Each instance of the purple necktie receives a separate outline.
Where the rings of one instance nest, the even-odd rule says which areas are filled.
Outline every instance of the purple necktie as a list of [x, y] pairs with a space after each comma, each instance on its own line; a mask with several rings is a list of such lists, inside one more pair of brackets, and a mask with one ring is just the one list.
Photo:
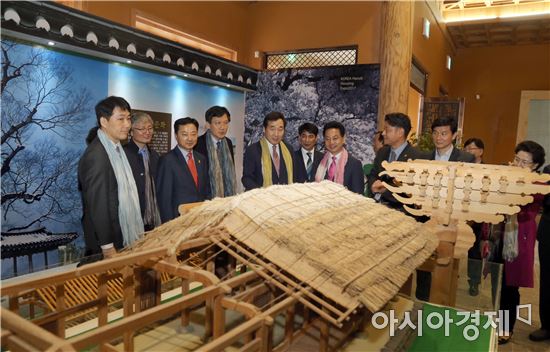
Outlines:
[[278, 175], [279, 175], [280, 165], [280, 159], [277, 150], [277, 146], [275, 145], [273, 145], [273, 161], [277, 174]]

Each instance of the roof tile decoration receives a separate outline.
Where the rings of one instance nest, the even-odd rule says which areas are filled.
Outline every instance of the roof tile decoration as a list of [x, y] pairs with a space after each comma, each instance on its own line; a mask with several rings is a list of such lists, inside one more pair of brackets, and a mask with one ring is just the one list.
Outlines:
[[42, 252], [55, 249], [59, 246], [68, 244], [78, 237], [78, 233], [51, 233], [42, 228], [36, 230], [23, 232], [9, 233], [1, 233], [1, 238], [0, 242], [1, 250], [1, 258], [8, 258], [16, 256]]
[[207, 237], [234, 256], [247, 263], [252, 268], [263, 268], [262, 276], [269, 271], [272, 275], [269, 280], [302, 292], [307, 291], [307, 300], [319, 302], [335, 302], [342, 310], [335, 313], [335, 321], [340, 322], [352, 311], [365, 306], [371, 311], [378, 311], [396, 294], [412, 272], [432, 254], [439, 242], [431, 228], [400, 212], [392, 210], [365, 197], [351, 192], [340, 185], [326, 181], [321, 183], [286, 185], [253, 190], [230, 198], [217, 198], [202, 205], [150, 232], [129, 251], [136, 251], [164, 247], [175, 253], [180, 245], [192, 238]]
[[[50, 1], [39, 2], [35, 1], [1, 1], [2, 29], [2, 37], [6, 36], [41, 43], [51, 41], [64, 45], [63, 48], [102, 58], [121, 61], [132, 60], [134, 64], [153, 65], [162, 70], [174, 73], [190, 74], [200, 79], [233, 85], [248, 90], [255, 90], [258, 72], [248, 67], [151, 34], [131, 27], [127, 27]], [[242, 75], [243, 81], [233, 81], [233, 75]], [[218, 76], [214, 74], [218, 69], [229, 74]]]

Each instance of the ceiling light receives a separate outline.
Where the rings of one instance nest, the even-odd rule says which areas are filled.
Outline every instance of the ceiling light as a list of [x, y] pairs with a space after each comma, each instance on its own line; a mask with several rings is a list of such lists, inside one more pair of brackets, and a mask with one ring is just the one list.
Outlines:
[[466, 17], [462, 18], [458, 17], [458, 18], [449, 19], [445, 20], [445, 24], [446, 23], [463, 22], [474, 21], [488, 20], [497, 18], [497, 16], [487, 16], [483, 17], [469, 17], [471, 18]]
[[549, 15], [550, 13], [550, 12], [533, 12], [531, 13], [520, 13], [501, 15], [497, 17], [502, 19], [506, 18], [526, 17], [528, 16], [547, 15]]

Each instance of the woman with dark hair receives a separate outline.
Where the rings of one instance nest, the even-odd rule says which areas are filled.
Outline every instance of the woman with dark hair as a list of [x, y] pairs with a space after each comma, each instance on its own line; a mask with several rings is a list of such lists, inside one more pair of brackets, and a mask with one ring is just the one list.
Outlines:
[[[504, 264], [504, 268], [500, 301], [500, 308], [509, 316], [508, 323], [504, 322], [504, 335], [499, 337], [499, 344], [506, 344], [511, 338], [516, 319], [517, 308], [520, 302], [519, 287], [533, 287], [534, 252], [537, 230], [536, 217], [540, 209], [543, 197], [542, 195], [536, 194], [532, 203], [522, 206], [520, 211], [517, 215], [507, 216], [504, 227], [502, 243], [502, 257]], [[538, 143], [531, 141], [523, 141], [516, 146], [514, 158], [510, 165], [525, 168], [535, 172], [545, 163], [545, 151]]]

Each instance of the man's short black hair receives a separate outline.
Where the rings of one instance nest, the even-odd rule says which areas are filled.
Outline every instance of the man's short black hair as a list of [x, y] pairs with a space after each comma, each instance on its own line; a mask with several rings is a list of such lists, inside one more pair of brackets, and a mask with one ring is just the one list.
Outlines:
[[402, 128], [404, 131], [404, 135], [405, 139], [407, 138], [409, 133], [411, 129], [411, 124], [410, 119], [406, 114], [402, 113], [390, 113], [386, 115], [385, 116], [385, 122], [389, 124], [390, 126], [395, 127]]
[[230, 114], [228, 110], [228, 109], [222, 106], [211, 106], [205, 113], [205, 118], [206, 122], [211, 123], [213, 117], [222, 117], [223, 115], [227, 115], [229, 123], [231, 120]]
[[263, 127], [266, 128], [267, 128], [268, 123], [271, 121], [276, 121], [280, 119], [282, 119], [284, 128], [286, 128], [287, 121], [286, 120], [281, 112], [273, 111], [266, 115], [263, 121]]
[[183, 126], [189, 124], [193, 124], [197, 129], [198, 131], [199, 125], [199, 124], [197, 120], [193, 118], [189, 117], [184, 117], [186, 118], [181, 118], [176, 120], [174, 123], [174, 131], [177, 135], [179, 128], [179, 126]]
[[464, 142], [464, 147], [467, 147], [468, 145], [473, 144], [478, 148], [480, 149], [484, 149], [484, 144], [482, 140], [478, 138], [470, 138]]
[[323, 128], [323, 136], [325, 135], [327, 130], [332, 129], [338, 129], [340, 133], [340, 134], [343, 138], [345, 135], [345, 128], [343, 124], [337, 121], [330, 121], [326, 123]]
[[315, 135], [316, 137], [318, 134], [318, 128], [315, 124], [308, 122], [307, 122], [299, 126], [298, 133], [300, 136], [304, 131]]
[[457, 132], [458, 128], [458, 124], [457, 120], [452, 117], [438, 117], [432, 122], [431, 129], [432, 131], [437, 127], [449, 126], [453, 134]]
[[98, 126], [100, 126], [100, 118], [103, 117], [109, 120], [113, 113], [113, 110], [117, 107], [122, 110], [125, 110], [131, 113], [131, 108], [128, 102], [124, 98], [115, 96], [110, 96], [97, 103], [95, 107], [97, 122]]
[[516, 154], [521, 151], [523, 151], [531, 154], [533, 162], [536, 166], [535, 171], [539, 169], [545, 162], [545, 151], [543, 147], [539, 144], [533, 141], [527, 140], [529, 141], [524, 141], [519, 143], [516, 147], [514, 151]]

